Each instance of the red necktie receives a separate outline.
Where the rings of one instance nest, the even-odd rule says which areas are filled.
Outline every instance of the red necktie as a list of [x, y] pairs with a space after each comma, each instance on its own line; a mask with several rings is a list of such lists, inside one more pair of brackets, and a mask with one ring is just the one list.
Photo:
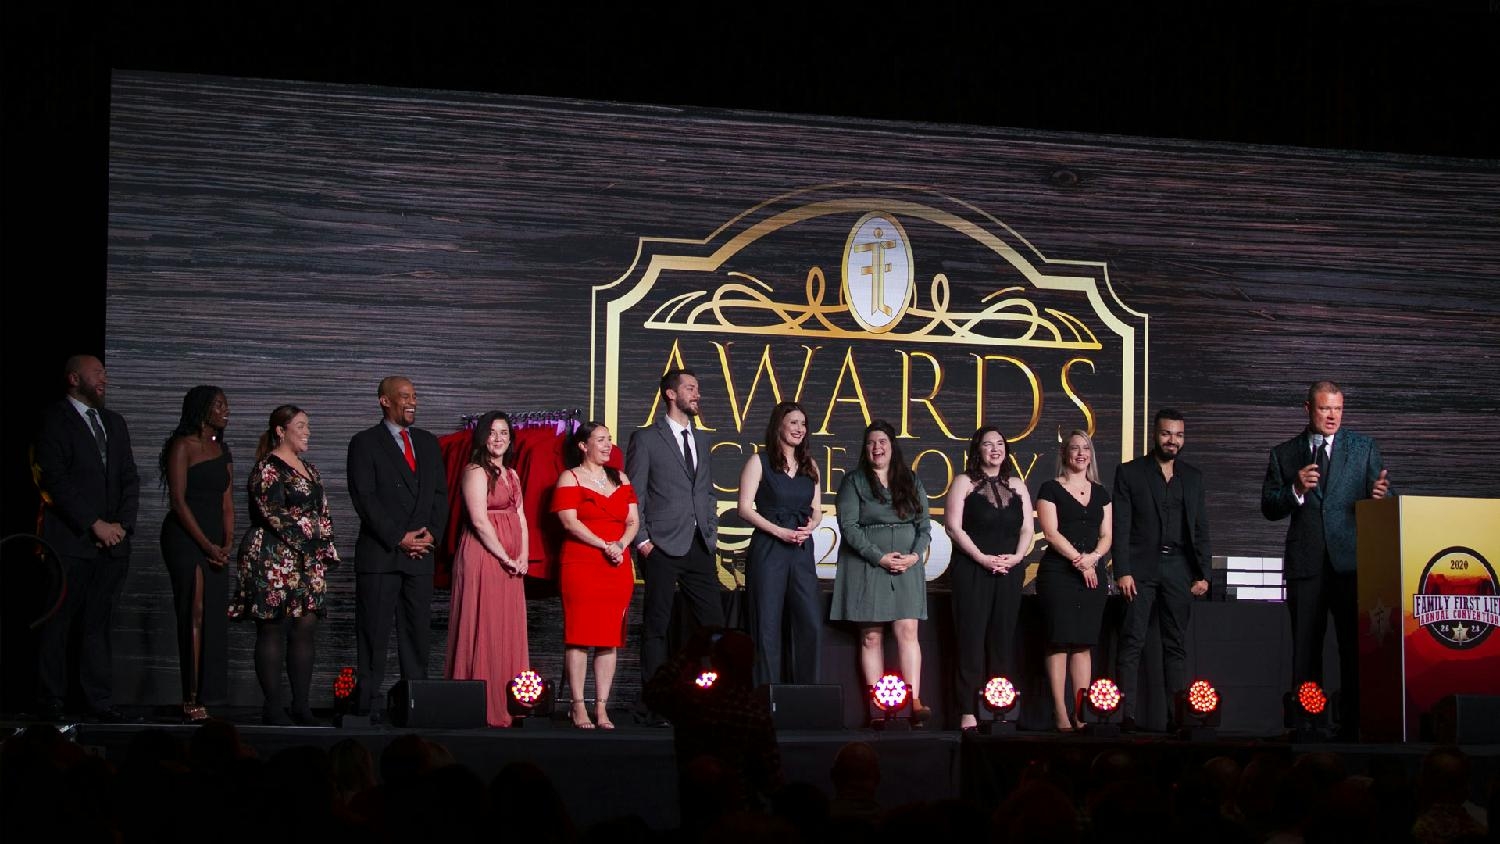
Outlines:
[[416, 471], [416, 460], [408, 430], [402, 429], [400, 433], [403, 444], [403, 450], [406, 461], [410, 469], [414, 472]]

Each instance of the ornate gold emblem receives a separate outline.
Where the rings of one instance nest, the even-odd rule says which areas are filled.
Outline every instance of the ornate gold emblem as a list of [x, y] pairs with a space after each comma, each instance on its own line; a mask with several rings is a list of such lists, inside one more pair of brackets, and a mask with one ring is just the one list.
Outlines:
[[[1132, 459], [1145, 447], [1148, 318], [1119, 301], [1103, 262], [1049, 258], [1000, 220], [969, 203], [920, 186], [850, 181], [793, 191], [746, 209], [701, 239], [642, 238], [632, 265], [614, 281], [593, 287], [591, 408], [594, 416], [620, 433], [648, 425], [660, 409], [654, 381], [667, 369], [681, 365], [697, 370], [705, 395], [698, 427], [709, 433], [721, 513], [735, 509], [739, 468], [760, 446], [765, 414], [775, 401], [796, 400], [804, 405], [828, 514], [840, 479], [858, 457], [860, 432], [875, 416], [891, 420], [935, 507], [930, 579], [946, 568], [950, 545], [940, 526], [941, 497], [964, 466], [966, 433], [995, 419], [1009, 436], [1012, 460], [1021, 476], [1050, 472], [1059, 432], [1105, 424], [1099, 459]], [[829, 517], [814, 535], [820, 572], [827, 575], [838, 543], [837, 524]], [[743, 553], [750, 531], [728, 516], [718, 542], [721, 558]]]

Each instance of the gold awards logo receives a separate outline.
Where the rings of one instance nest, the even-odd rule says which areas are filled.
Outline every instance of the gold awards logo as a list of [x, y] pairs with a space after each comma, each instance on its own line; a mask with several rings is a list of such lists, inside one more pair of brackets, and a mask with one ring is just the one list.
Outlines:
[[1471, 547], [1455, 546], [1441, 550], [1429, 560], [1421, 575], [1417, 592], [1413, 596], [1412, 618], [1440, 644], [1453, 650], [1465, 650], [1481, 645], [1500, 622], [1500, 598], [1495, 571], [1487, 560]]
[[718, 551], [725, 561], [744, 551], [751, 531], [733, 513], [739, 499], [738, 479], [745, 460], [763, 449], [770, 410], [781, 400], [799, 401], [807, 412], [810, 452], [820, 471], [824, 521], [814, 537], [820, 576], [832, 577], [839, 539], [835, 497], [843, 476], [857, 467], [865, 426], [882, 418], [897, 430], [897, 444], [929, 495], [934, 525], [926, 575], [935, 580], [946, 570], [952, 550], [942, 526], [943, 499], [955, 477], [966, 470], [968, 437], [980, 426], [997, 425], [1007, 439], [1011, 469], [1034, 489], [1054, 474], [1058, 443], [1074, 428], [1094, 436], [1099, 461], [1106, 463], [1138, 456], [1146, 446], [1148, 317], [1120, 301], [1102, 261], [1049, 257], [1005, 223], [969, 202], [923, 187], [853, 181], [795, 191], [752, 206], [697, 238], [640, 238], [634, 261], [619, 277], [592, 289], [591, 411], [624, 441], [662, 412], [656, 387], [663, 372], [676, 366], [694, 370], [702, 387], [702, 411], [696, 423], [710, 437], [712, 469], [722, 517]]

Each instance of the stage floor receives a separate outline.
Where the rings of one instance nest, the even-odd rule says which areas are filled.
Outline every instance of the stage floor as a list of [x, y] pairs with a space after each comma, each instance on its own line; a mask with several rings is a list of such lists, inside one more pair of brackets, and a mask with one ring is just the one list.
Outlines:
[[[1076, 782], [1085, 782], [1092, 762], [1102, 753], [1123, 750], [1150, 776], [1165, 784], [1212, 757], [1229, 756], [1244, 764], [1262, 753], [1292, 759], [1305, 753], [1331, 751], [1343, 757], [1350, 773], [1362, 773], [1379, 760], [1400, 759], [1414, 777], [1431, 744], [1294, 743], [1280, 736], [1218, 735], [1214, 741], [1190, 742], [1162, 734], [1140, 733], [1111, 738], [1024, 731], [1002, 736], [919, 729], [903, 731], [854, 730], [783, 731], [778, 734], [787, 782], [808, 782], [832, 794], [829, 772], [835, 755], [848, 741], [867, 741], [881, 757], [883, 777], [879, 797], [884, 806], [961, 797], [991, 808], [1005, 798], [1028, 766], [1042, 764]], [[238, 726], [243, 740], [264, 759], [286, 748], [309, 745], [327, 748], [346, 738], [360, 739], [377, 758], [392, 739], [414, 731], [447, 748], [458, 762], [468, 766], [487, 781], [511, 761], [529, 761], [551, 775], [579, 825], [635, 814], [658, 831], [678, 826], [672, 729], [632, 725], [624, 714], [615, 716], [617, 731], [575, 730], [565, 720], [532, 718], [520, 729], [405, 729], [388, 726], [342, 728], [331, 726], [332, 714], [322, 713], [330, 725], [309, 727], [261, 726], [257, 709], [224, 709], [217, 713]], [[133, 721], [121, 724], [65, 723], [56, 725], [73, 741], [118, 764], [135, 736], [146, 729], [161, 729], [186, 741], [196, 727], [169, 719], [164, 710], [126, 709]], [[1500, 744], [1465, 747], [1472, 760], [1476, 790], [1500, 767]], [[29, 724], [25, 721], [0, 721], [6, 734]]]

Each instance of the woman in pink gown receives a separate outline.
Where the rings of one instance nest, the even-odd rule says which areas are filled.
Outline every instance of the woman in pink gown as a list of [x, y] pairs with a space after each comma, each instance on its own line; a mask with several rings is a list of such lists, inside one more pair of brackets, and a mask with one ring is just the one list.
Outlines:
[[486, 681], [487, 719], [491, 727], [510, 727], [506, 689], [510, 681], [529, 666], [524, 580], [528, 566], [528, 533], [522, 510], [522, 488], [516, 471], [511, 467], [512, 426], [506, 414], [492, 411], [481, 418], [474, 430], [470, 460], [462, 475], [464, 529], [454, 560], [446, 675], [451, 679], [477, 679]]

